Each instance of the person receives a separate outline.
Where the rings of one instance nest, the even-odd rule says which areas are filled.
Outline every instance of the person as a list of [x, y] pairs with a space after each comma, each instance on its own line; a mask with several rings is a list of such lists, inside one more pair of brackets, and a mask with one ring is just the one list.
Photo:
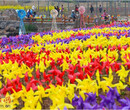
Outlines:
[[57, 8], [56, 8], [58, 12], [58, 18], [59, 16], [59, 12], [60, 10], [58, 5]]
[[100, 4], [99, 8], [99, 12], [102, 13], [102, 6]]
[[73, 20], [74, 22], [76, 18], [75, 12], [76, 11], [72, 10], [71, 17]]
[[108, 20], [107, 14], [105, 9], [103, 15], [103, 16], [106, 22], [107, 18]]
[[58, 12], [58, 14], [60, 10], [58, 5], [57, 8], [56, 8]]
[[57, 10], [57, 7], [55, 5], [54, 8], [55, 9]]
[[90, 10], [92, 14], [94, 10], [94, 7], [91, 5]]
[[33, 4], [32, 9], [33, 13], [33, 17], [37, 16], [36, 15], [36, 8]]
[[62, 4], [61, 9], [61, 18], [63, 14], [64, 12], [64, 8]]
[[79, 13], [76, 13], [75, 16], [76, 17], [75, 20], [74, 24], [74, 28], [80, 28], [80, 18]]
[[75, 5], [75, 13], [78, 13], [78, 7], [79, 6]]
[[27, 12], [27, 17], [30, 18], [31, 14], [30, 8]]

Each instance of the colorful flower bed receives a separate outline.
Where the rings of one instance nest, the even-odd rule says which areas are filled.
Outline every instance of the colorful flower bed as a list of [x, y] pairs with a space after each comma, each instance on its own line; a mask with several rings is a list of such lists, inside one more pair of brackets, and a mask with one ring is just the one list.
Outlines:
[[117, 25], [113, 23], [114, 24], [98, 26], [90, 28], [83, 29], [63, 30], [53, 32], [39, 33], [33, 33], [26, 35], [12, 37], [6, 38], [2, 38], [0, 41], [1, 48], [0, 53], [0, 72], [1, 70], [0, 79], [0, 96], [11, 96], [11, 108], [20, 109], [66, 109], [70, 108], [83, 109], [130, 109], [130, 43], [130, 23], [121, 24], [121, 23]]

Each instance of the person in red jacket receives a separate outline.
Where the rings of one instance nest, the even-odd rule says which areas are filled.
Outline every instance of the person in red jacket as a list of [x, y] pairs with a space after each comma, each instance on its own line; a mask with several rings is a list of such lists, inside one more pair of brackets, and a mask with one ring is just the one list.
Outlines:
[[75, 5], [75, 13], [78, 13], [78, 7], [79, 6]]

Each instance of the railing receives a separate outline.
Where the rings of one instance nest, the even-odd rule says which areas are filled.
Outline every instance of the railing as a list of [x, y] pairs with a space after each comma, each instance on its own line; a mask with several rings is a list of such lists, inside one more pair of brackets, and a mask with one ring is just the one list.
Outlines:
[[[28, 18], [24, 19], [24, 22], [28, 22], [33, 23], [33, 22], [40, 23], [52, 22], [52, 18], [44, 18], [40, 17], [42, 18]], [[62, 18], [56, 18], [56, 22], [59, 23], [63, 23], [64, 24], [69, 23], [73, 23], [75, 22], [71, 19], [66, 17]], [[94, 22], [95, 18], [91, 17], [84, 17], [85, 23], [89, 24], [94, 23], [96, 22]], [[112, 17], [111, 22], [113, 22], [117, 19], [115, 18], [113, 18]]]

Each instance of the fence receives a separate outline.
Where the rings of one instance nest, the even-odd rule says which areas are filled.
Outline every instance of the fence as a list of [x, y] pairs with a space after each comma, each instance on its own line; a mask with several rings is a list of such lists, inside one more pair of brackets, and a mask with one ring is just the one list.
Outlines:
[[[31, 5], [29, 6], [35, 5], [37, 8], [39, 14], [43, 14], [49, 16], [50, 14], [49, 8], [47, 11], [46, 8], [42, 9], [39, 8], [42, 7], [57, 6], [61, 7], [61, 5], [64, 5], [65, 11], [65, 16], [70, 15], [72, 9], [73, 10], [75, 7], [75, 5], [84, 6], [85, 6], [86, 10], [86, 13], [85, 14], [94, 16], [95, 15], [100, 15], [99, 10], [99, 5], [102, 5], [103, 9], [105, 9], [106, 10], [108, 14], [116, 16], [118, 15], [122, 16], [126, 16], [130, 15], [130, 0], [18, 0], [18, 3], [23, 6]], [[94, 9], [94, 13], [92, 14], [90, 14], [90, 6], [93, 5]], [[7, 3], [5, 4], [8, 4], [8, 0]], [[3, 0], [5, 1], [7, 0]]]

